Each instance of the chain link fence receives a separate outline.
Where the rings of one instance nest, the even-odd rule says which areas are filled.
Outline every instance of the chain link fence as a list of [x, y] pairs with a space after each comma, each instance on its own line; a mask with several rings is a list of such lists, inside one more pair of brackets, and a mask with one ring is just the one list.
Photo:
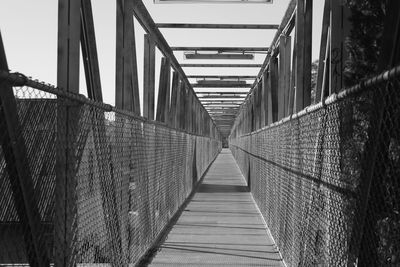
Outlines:
[[[9, 130], [5, 120], [0, 120], [0, 136], [2, 143], [0, 150], [0, 266], [41, 266], [45, 265], [70, 266], [132, 266], [137, 263], [167, 225], [221, 149], [221, 141], [177, 130], [156, 122], [151, 122], [101, 103], [95, 103], [80, 96], [67, 93], [51, 86], [37, 83], [37, 89], [26, 86], [14, 87], [21, 136], [17, 140], [22, 141], [26, 151], [24, 159], [12, 158], [13, 141], [8, 139]], [[16, 162], [25, 163], [26, 174], [23, 181], [18, 180]], [[31, 185], [26, 192], [25, 185]]]
[[400, 71], [398, 67], [329, 98], [325, 102], [309, 108], [291, 117], [252, 133], [241, 136], [230, 136], [230, 147], [243, 173], [250, 184], [253, 195], [288, 266], [400, 266]]

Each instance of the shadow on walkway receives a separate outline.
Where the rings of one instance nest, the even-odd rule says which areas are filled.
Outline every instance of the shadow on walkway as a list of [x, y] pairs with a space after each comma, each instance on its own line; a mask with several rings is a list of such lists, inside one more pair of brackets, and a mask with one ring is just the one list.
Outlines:
[[266, 231], [266, 227], [250, 193], [245, 181], [230, 151], [224, 148], [207, 173], [192, 199], [184, 210], [176, 223], [172, 228], [165, 241], [159, 246], [159, 250], [149, 266], [283, 266], [278, 250]]

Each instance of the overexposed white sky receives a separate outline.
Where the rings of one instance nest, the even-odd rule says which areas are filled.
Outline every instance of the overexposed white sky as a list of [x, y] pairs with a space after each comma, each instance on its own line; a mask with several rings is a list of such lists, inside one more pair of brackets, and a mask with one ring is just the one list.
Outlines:
[[[58, 0], [0, 0], [0, 29], [3, 39], [10, 69], [52, 84], [56, 85], [57, 47], [57, 16]], [[189, 23], [254, 24], [280, 24], [290, 0], [274, 0], [274, 4], [154, 4], [152, 0], [143, 0], [155, 23]], [[199, 29], [160, 29], [170, 46], [223, 46], [236, 47], [240, 46], [259, 47], [269, 47], [274, 36], [275, 30], [200, 29]], [[115, 99], [115, 51], [116, 1], [104, 0], [92, 0], [94, 18], [104, 102], [114, 105]], [[187, 75], [199, 74], [246, 75], [255, 75], [259, 72], [259, 68], [184, 68]], [[313, 60], [318, 59], [323, 7], [323, 1], [314, 1], [313, 14]], [[144, 32], [140, 25], [135, 21], [135, 28], [140, 92], [142, 96], [143, 68], [143, 36]], [[175, 52], [176, 57], [180, 63], [241, 63], [262, 64], [265, 55], [256, 55], [255, 60], [185, 60], [182, 52]], [[156, 51], [156, 92], [158, 87], [159, 71], [162, 53]], [[81, 65], [81, 93], [86, 94], [83, 69]]]

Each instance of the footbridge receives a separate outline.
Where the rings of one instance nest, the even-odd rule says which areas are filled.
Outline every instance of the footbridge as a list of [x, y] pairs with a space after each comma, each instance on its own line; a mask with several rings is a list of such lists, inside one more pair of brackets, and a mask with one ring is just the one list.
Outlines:
[[[400, 266], [400, 2], [396, 0], [380, 1], [284, 0], [210, 1], [192, 0], [116, 0], [114, 10], [102, 10], [115, 15], [115, 48], [111, 74], [102, 72], [97, 44], [105, 40], [97, 39], [96, 2], [88, 0], [58, 0], [57, 81], [53, 84], [39, 81], [14, 69], [9, 52], [20, 47], [7, 42], [7, 29], [0, 25], [0, 123], [0, 266], [292, 266]], [[280, 16], [278, 20], [262, 15], [256, 24], [253, 19], [264, 10]], [[107, 98], [110, 89], [102, 77], [113, 77], [112, 90], [115, 101]], [[204, 30], [211, 34], [194, 45], [190, 41]], [[217, 46], [227, 31], [231, 33], [228, 46]], [[261, 44], [244, 42], [262, 37], [270, 38]], [[0, 9], [18, 13], [2, 1]], [[51, 68], [38, 60], [34, 68]], [[204, 13], [209, 16], [204, 24]]]

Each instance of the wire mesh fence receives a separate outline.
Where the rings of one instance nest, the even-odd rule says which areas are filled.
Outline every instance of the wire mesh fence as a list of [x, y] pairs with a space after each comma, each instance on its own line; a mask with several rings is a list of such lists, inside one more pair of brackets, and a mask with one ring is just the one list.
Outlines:
[[386, 73], [331, 97], [323, 104], [317, 105], [292, 117], [255, 132], [237, 137], [231, 136], [230, 147], [242, 171], [249, 183], [255, 199], [288, 266], [400, 266], [400, 71], [398, 67]]
[[[2, 143], [0, 150], [0, 266], [41, 266], [45, 265], [70, 266], [133, 266], [149, 248], [190, 193], [197, 182], [221, 149], [221, 144], [219, 140], [183, 132], [115, 109], [103, 104], [89, 101], [80, 101], [81, 96], [73, 96], [47, 85], [41, 85], [42, 89], [51, 89], [51, 93], [25, 86], [14, 88], [21, 137], [10, 140], [8, 126], [4, 120], [0, 120], [0, 136]], [[13, 157], [12, 151], [15, 139], [22, 142], [26, 152], [23, 159]], [[16, 162], [25, 162], [26, 174], [22, 181], [18, 180]]]

